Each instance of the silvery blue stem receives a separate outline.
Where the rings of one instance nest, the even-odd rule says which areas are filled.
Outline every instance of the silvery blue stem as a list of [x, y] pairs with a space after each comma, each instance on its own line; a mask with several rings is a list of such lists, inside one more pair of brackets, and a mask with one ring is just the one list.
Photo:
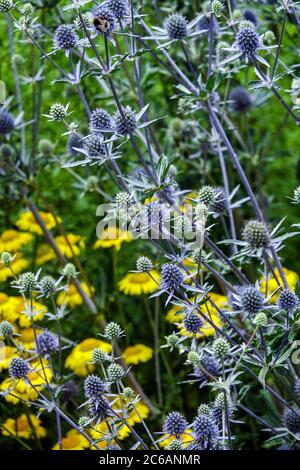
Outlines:
[[[21, 134], [21, 160], [24, 164], [26, 161], [26, 129], [24, 125], [24, 113], [22, 101], [22, 97], [19, 76], [16, 62], [12, 60], [12, 65], [15, 85], [16, 93], [16, 97], [18, 106], [18, 110], [21, 116], [22, 121], [22, 126], [20, 130]], [[12, 25], [12, 20], [11, 16], [7, 13], [7, 21], [8, 31], [9, 43], [11, 58], [14, 56], [14, 43]]]

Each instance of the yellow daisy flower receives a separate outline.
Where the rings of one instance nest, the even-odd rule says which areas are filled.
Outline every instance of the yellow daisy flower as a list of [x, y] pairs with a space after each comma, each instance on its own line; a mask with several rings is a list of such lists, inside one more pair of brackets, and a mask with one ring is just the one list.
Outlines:
[[2, 434], [5, 436], [9, 436], [13, 435], [23, 439], [29, 439], [35, 437], [39, 439], [46, 436], [46, 429], [41, 426], [41, 421], [34, 414], [30, 414], [29, 418], [24, 414], [15, 419], [9, 418], [5, 421], [1, 427]]
[[[77, 431], [76, 430], [72, 430], [67, 433], [66, 437], [62, 438], [62, 450], [84, 450], [88, 448], [89, 448], [90, 444], [88, 440], [81, 434]], [[52, 450], [60, 450], [59, 443], [56, 443], [52, 448]]]
[[84, 248], [85, 246], [84, 240], [82, 236], [72, 234], [70, 233], [71, 234], [67, 234], [64, 236], [59, 236], [55, 237], [55, 241], [58, 247], [62, 254], [68, 258], [71, 258], [80, 254], [80, 250]]
[[2, 342], [0, 345], [0, 372], [5, 369], [8, 369], [11, 361], [14, 356], [16, 356], [17, 350], [16, 348], [11, 346], [5, 345]]
[[34, 237], [30, 234], [26, 233], [22, 233], [12, 229], [10, 229], [3, 232], [0, 236], [0, 253], [4, 251], [15, 253], [18, 251], [24, 246], [31, 242]]
[[[28, 262], [23, 258], [19, 255], [17, 255], [14, 259], [11, 264], [12, 269], [15, 274], [19, 274], [22, 271], [28, 266]], [[13, 275], [11, 269], [5, 266], [3, 265], [5, 264], [0, 263], [0, 282], [6, 282], [8, 278], [13, 277]]]
[[66, 359], [65, 363], [65, 367], [72, 370], [76, 374], [80, 376], [84, 376], [94, 371], [94, 365], [90, 363], [92, 360], [92, 352], [95, 348], [99, 348], [108, 353], [111, 351], [111, 347], [110, 343], [105, 342], [101, 340], [93, 338], [87, 338], [80, 343], [74, 347], [69, 355]]
[[[28, 382], [23, 379], [14, 382], [11, 378], [7, 378], [1, 383], [0, 388], [2, 390], [8, 390], [13, 388], [9, 394], [5, 396], [5, 401], [15, 404], [19, 403], [20, 400], [26, 400], [33, 401], [37, 399], [38, 393], [31, 386]], [[39, 361], [30, 364], [33, 369], [27, 376], [29, 380], [33, 385], [36, 389], [42, 390], [46, 386], [47, 382], [46, 382], [43, 370], [41, 369], [41, 365]], [[46, 377], [48, 382], [50, 382], [52, 378], [52, 374], [47, 362], [43, 360], [43, 365]]]
[[[60, 305], [64, 302], [69, 306], [72, 308], [83, 304], [83, 300], [81, 296], [78, 292], [74, 284], [70, 284], [66, 292], [62, 291], [60, 293], [57, 298], [57, 304]], [[83, 282], [81, 286], [83, 290], [88, 296], [88, 297], [92, 297], [91, 296], [90, 290], [87, 284]], [[92, 288], [92, 292], [94, 292], [94, 288]]]
[[[194, 440], [192, 434], [192, 429], [188, 429], [180, 436], [183, 444], [182, 443], [182, 448], [184, 448], [193, 443]], [[163, 448], [165, 448], [169, 447], [172, 441], [176, 439], [176, 438], [177, 437], [166, 434], [164, 435], [163, 435], [161, 439], [164, 439], [159, 442], [159, 446]]]
[[160, 281], [160, 277], [159, 273], [155, 270], [150, 270], [151, 276], [147, 273], [133, 272], [126, 274], [123, 279], [119, 281], [118, 286], [120, 291], [127, 295], [136, 295], [149, 294], [153, 292], [158, 289], [158, 285]]
[[129, 242], [133, 239], [132, 235], [129, 231], [125, 231], [117, 227], [108, 227], [102, 231], [101, 237], [96, 241], [93, 247], [94, 249], [103, 248], [108, 248], [115, 247], [117, 251], [119, 251], [123, 242]]
[[[98, 424], [95, 428], [91, 429], [89, 433], [94, 440], [98, 441], [96, 445], [102, 449], [106, 449], [107, 447], [107, 441], [105, 440], [105, 436], [111, 432], [108, 428], [107, 423], [103, 421]], [[130, 433], [130, 429], [125, 425], [118, 425], [117, 430], [117, 434], [116, 438], [119, 440], [122, 440], [126, 438]]]
[[[260, 283], [260, 289], [262, 293], [268, 296], [278, 289], [278, 285], [275, 277], [271, 276], [268, 280], [261, 278]], [[286, 268], [283, 268], [284, 273], [285, 273], [288, 285], [291, 290], [294, 291], [298, 280], [298, 274]], [[276, 303], [279, 297], [280, 291], [277, 291], [276, 294], [271, 297], [270, 303]], [[274, 269], [275, 275], [279, 282], [281, 283], [281, 278], [278, 269]]]
[[[21, 215], [17, 221], [16, 224], [20, 230], [27, 231], [40, 235], [44, 234], [43, 233], [32, 212], [30, 211], [24, 211]], [[57, 225], [54, 217], [51, 213], [40, 211], [39, 214], [47, 228], [49, 230], [53, 229]], [[60, 224], [61, 220], [58, 216], [57, 219]]]
[[[31, 324], [31, 320], [27, 316], [25, 312], [25, 305], [23, 297], [19, 296], [15, 297], [12, 296], [7, 299], [7, 301], [1, 305], [0, 302], [0, 311], [2, 314], [3, 319], [12, 322], [18, 321], [21, 328], [28, 328]], [[48, 310], [46, 306], [34, 300], [33, 300], [32, 304], [35, 312], [34, 320], [39, 321], [43, 319], [44, 315]]]
[[36, 263], [37, 265], [41, 265], [56, 258], [55, 252], [52, 250], [50, 246], [46, 244], [43, 244], [38, 247], [37, 252], [36, 259]]
[[137, 364], [141, 362], [145, 363], [146, 362], [150, 360], [153, 356], [153, 350], [149, 347], [142, 344], [135, 344], [137, 345], [130, 346], [128, 347], [124, 350], [122, 355], [123, 359], [127, 365], [133, 364]]

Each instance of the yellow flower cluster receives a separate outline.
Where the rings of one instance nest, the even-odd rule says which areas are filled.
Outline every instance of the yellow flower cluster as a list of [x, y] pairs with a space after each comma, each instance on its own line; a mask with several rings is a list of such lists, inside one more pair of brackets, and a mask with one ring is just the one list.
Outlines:
[[[274, 292], [277, 291], [270, 299], [270, 303], [276, 303], [278, 299], [280, 292], [278, 289], [278, 284], [274, 276], [271, 276], [267, 279], [261, 278], [260, 283], [260, 288], [262, 293], [268, 297]], [[283, 268], [287, 281], [289, 288], [293, 291], [295, 290], [296, 284], [298, 280], [298, 274], [286, 268]], [[281, 278], [277, 268], [274, 272], [277, 279], [281, 283]]]
[[[26, 309], [23, 297], [19, 296], [8, 296], [4, 293], [0, 293], [0, 317], [4, 320], [6, 320], [14, 324], [18, 324], [22, 328], [28, 328], [31, 323], [25, 312]], [[34, 313], [34, 320], [39, 321], [43, 319], [44, 315], [47, 311], [47, 307], [44, 305], [34, 300], [33, 299], [32, 305]]]
[[135, 344], [137, 345], [130, 346], [126, 348], [123, 352], [122, 357], [124, 361], [127, 365], [135, 365], [141, 362], [144, 363], [150, 360], [153, 356], [153, 351], [154, 350], [149, 347], [142, 344]]
[[[57, 298], [57, 303], [58, 305], [62, 305], [62, 303], [65, 303], [72, 308], [83, 304], [83, 300], [81, 296], [78, 292], [74, 284], [70, 284], [67, 290], [65, 291], [60, 292], [60, 293]], [[95, 292], [94, 291], [94, 288], [89, 289], [89, 286], [85, 283], [81, 283], [82, 290], [88, 295], [86, 296], [91, 297], [91, 293]]]
[[121, 249], [122, 243], [132, 241], [133, 238], [131, 233], [129, 231], [125, 231], [116, 227], [109, 227], [104, 229], [102, 233], [100, 238], [96, 241], [94, 245], [94, 249], [105, 248], [109, 248], [114, 247], [118, 251]]
[[[30, 211], [24, 211], [16, 222], [18, 228], [23, 231], [28, 231], [35, 234], [42, 235], [43, 233], [32, 212]], [[58, 216], [57, 221], [51, 213], [40, 211], [39, 214], [44, 223], [48, 230], [53, 229], [57, 224], [61, 222], [61, 220]]]
[[15, 436], [19, 438], [26, 439], [30, 439], [35, 437], [38, 439], [44, 438], [47, 433], [45, 428], [41, 424], [41, 420], [33, 414], [25, 415], [27, 414], [23, 414], [15, 419], [9, 418], [2, 424], [0, 428], [3, 435], [6, 436]]
[[[10, 278], [20, 273], [28, 266], [28, 262], [19, 254], [17, 254], [14, 258], [11, 264], [11, 268], [5, 266], [4, 264], [0, 263], [0, 282], [5, 282]], [[1, 254], [1, 249], [0, 252]]]
[[159, 288], [158, 287], [160, 281], [160, 277], [159, 273], [155, 270], [151, 270], [150, 273], [145, 272], [134, 272], [126, 274], [124, 278], [118, 283], [119, 290], [127, 295], [137, 296], [152, 293]]

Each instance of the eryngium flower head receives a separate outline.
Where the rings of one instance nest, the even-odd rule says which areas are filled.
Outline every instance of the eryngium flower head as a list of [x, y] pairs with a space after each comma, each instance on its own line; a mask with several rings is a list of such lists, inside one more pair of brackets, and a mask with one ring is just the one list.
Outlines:
[[13, 3], [12, 0], [0, 0], [0, 13], [4, 13], [9, 11], [13, 7]]
[[179, 342], [179, 339], [175, 333], [169, 334], [166, 338], [167, 345], [172, 349], [177, 347]]
[[206, 185], [201, 188], [198, 193], [198, 201], [208, 206], [214, 201], [215, 193], [215, 188], [211, 186]]
[[26, 377], [28, 373], [29, 369], [28, 363], [23, 359], [22, 358], [14, 357], [11, 361], [9, 367], [9, 373], [11, 378], [16, 379], [21, 379]]
[[109, 322], [105, 327], [104, 333], [107, 338], [111, 340], [114, 340], [118, 338], [122, 335], [122, 331], [121, 327], [118, 323], [114, 322]]
[[219, 375], [221, 368], [220, 362], [215, 358], [211, 356], [204, 356], [201, 360], [201, 364], [203, 368], [205, 371], [201, 368], [199, 367], [195, 367], [194, 372], [194, 376], [199, 380], [200, 384], [200, 386], [206, 383], [209, 378], [208, 374], [205, 373], [206, 370], [211, 376], [216, 377]]
[[107, 0], [106, 5], [113, 13], [115, 17], [119, 20], [123, 19], [125, 16], [129, 14], [129, 8], [128, 1], [126, 0]]
[[104, 129], [107, 129], [112, 127], [112, 119], [110, 115], [106, 110], [101, 108], [96, 108], [91, 114], [89, 119], [89, 123], [90, 131], [92, 132], [96, 132], [100, 131]]
[[240, 298], [241, 302], [241, 306], [244, 311], [250, 314], [255, 314], [259, 312], [263, 307], [264, 302], [264, 298], [261, 292], [251, 285], [250, 287], [248, 287], [243, 290]]
[[62, 272], [63, 274], [64, 275], [68, 277], [75, 276], [76, 274], [76, 269], [73, 263], [67, 263], [64, 267]]
[[296, 295], [288, 289], [284, 289], [280, 294], [278, 300], [278, 305], [279, 307], [287, 312], [292, 312], [296, 307], [298, 303], [298, 299]]
[[67, 113], [66, 109], [62, 104], [58, 103], [53, 103], [55, 104], [51, 105], [49, 112], [49, 114], [52, 120], [56, 121], [60, 121], [64, 119], [65, 118]]
[[125, 369], [124, 371], [123, 367], [116, 363], [113, 363], [109, 365], [107, 369], [107, 375], [109, 380], [113, 382], [117, 382], [121, 381], [125, 374]]
[[148, 272], [152, 270], [153, 268], [153, 264], [151, 260], [147, 257], [146, 256], [142, 256], [137, 259], [136, 266], [137, 271], [142, 272]]
[[246, 10], [243, 15], [243, 16], [246, 20], [251, 22], [256, 26], [258, 22], [255, 13], [254, 13], [250, 10]]
[[13, 256], [8, 252], [3, 252], [1, 255], [1, 263], [2, 263], [7, 267], [9, 267], [11, 264], [13, 260]]
[[187, 429], [188, 425], [188, 424], [186, 420], [182, 414], [178, 412], [170, 412], [166, 417], [163, 426], [163, 432], [174, 436], [178, 439], [182, 433]]
[[13, 129], [15, 125], [14, 120], [14, 119], [11, 113], [4, 109], [1, 109], [0, 112], [0, 135], [5, 135], [10, 133]]
[[107, 156], [106, 152], [106, 148], [104, 144], [103, 143], [101, 136], [97, 134], [91, 134], [85, 141], [85, 146], [89, 156], [92, 157], [103, 157]]
[[230, 107], [232, 111], [237, 112], [243, 113], [249, 110], [251, 106], [251, 101], [250, 96], [248, 92], [245, 88], [241, 87], [237, 87], [230, 91], [229, 95]]
[[88, 375], [85, 380], [84, 383], [84, 393], [86, 398], [89, 399], [98, 399], [102, 395], [106, 388], [106, 385], [98, 376], [94, 375]]
[[39, 283], [39, 289], [41, 293], [42, 296], [47, 297], [51, 296], [55, 291], [56, 289], [56, 284], [55, 279], [51, 276], [47, 275], [42, 278]]
[[219, 214], [227, 210], [228, 206], [228, 199], [225, 192], [223, 188], [215, 188], [214, 191], [214, 198], [210, 206], [212, 211]]
[[89, 408], [89, 413], [91, 417], [92, 418], [101, 421], [106, 418], [110, 415], [110, 409], [108, 401], [104, 398], [100, 398], [90, 403]]
[[133, 133], [136, 129], [137, 125], [137, 117], [135, 112], [130, 106], [126, 106], [126, 107], [122, 109], [122, 115], [119, 111], [115, 116], [115, 125], [117, 134], [121, 135], [125, 135], [129, 133]]
[[54, 38], [55, 44], [58, 49], [67, 50], [68, 50], [74, 47], [78, 41], [78, 37], [75, 31], [74, 30], [72, 25], [66, 25], [64, 24], [59, 26], [56, 30]]
[[294, 388], [295, 394], [298, 400], [300, 401], [300, 379], [297, 379], [295, 383], [295, 387]]
[[26, 272], [21, 275], [18, 282], [22, 290], [23, 291], [27, 291], [29, 292], [34, 290], [37, 286], [37, 281], [36, 276], [34, 273], [30, 272]]
[[95, 364], [102, 364], [108, 361], [109, 359], [109, 357], [106, 352], [105, 352], [99, 348], [95, 348], [92, 352], [92, 362]]
[[244, 240], [248, 243], [251, 249], [256, 249], [269, 247], [270, 241], [267, 228], [264, 223], [256, 220], [251, 220], [246, 223], [243, 229], [242, 235]]
[[209, 405], [205, 404], [201, 404], [198, 409], [198, 414], [202, 414], [207, 415], [211, 412], [211, 409]]
[[257, 326], [259, 328], [265, 327], [267, 324], [267, 317], [265, 313], [263, 312], [261, 312], [257, 314], [254, 319], [254, 322]]
[[188, 353], [188, 360], [191, 364], [195, 366], [199, 364], [201, 362], [200, 360], [200, 356], [198, 352], [193, 350]]
[[123, 395], [125, 399], [129, 400], [133, 398], [134, 396], [134, 390], [130, 387], [125, 387], [123, 391]]
[[219, 429], [212, 416], [205, 414], [199, 414], [195, 419], [193, 423], [193, 429], [196, 442], [200, 445], [203, 450], [213, 449], [217, 441], [219, 434]]
[[81, 416], [78, 421], [78, 425], [81, 430], [84, 430], [89, 428], [91, 424], [90, 418], [89, 418], [86, 416]]
[[201, 317], [193, 312], [192, 312], [185, 314], [184, 321], [184, 326], [187, 331], [187, 332], [192, 333], [194, 334], [199, 333], [200, 329], [203, 325], [203, 321]]
[[170, 443], [168, 447], [166, 448], [169, 450], [175, 451], [183, 449], [182, 448], [182, 442], [180, 440], [174, 439], [170, 442]]
[[216, 358], [220, 359], [224, 359], [228, 353], [230, 349], [230, 345], [227, 339], [223, 337], [218, 337], [214, 342], [212, 348], [213, 346], [213, 351]]
[[94, 27], [97, 32], [101, 34], [105, 34], [109, 35], [116, 27], [117, 19], [113, 12], [107, 5], [104, 4], [97, 7], [94, 13], [92, 22]]
[[9, 321], [5, 321], [5, 320], [0, 323], [0, 335], [4, 337], [8, 337], [12, 335], [14, 331], [14, 327]]
[[162, 266], [161, 271], [161, 285], [162, 289], [167, 290], [174, 290], [181, 286], [184, 281], [184, 275], [182, 271], [179, 266], [176, 265], [171, 263], [167, 263]]
[[22, 13], [26, 16], [32, 16], [34, 11], [34, 9], [33, 5], [29, 2], [27, 3], [25, 3], [22, 9]]
[[164, 27], [167, 32], [169, 38], [172, 39], [182, 39], [187, 36], [188, 30], [188, 23], [185, 17], [182, 15], [178, 13], [174, 13], [168, 17], [164, 23]]
[[47, 357], [52, 353], [58, 350], [59, 344], [58, 346], [58, 341], [57, 337], [53, 334], [47, 331], [46, 331], [42, 333], [40, 333], [37, 337], [37, 349], [39, 353], [43, 356]]
[[76, 149], [82, 149], [84, 145], [83, 144], [82, 138], [77, 134], [76, 133], [72, 133], [69, 135], [68, 142], [68, 150], [71, 155], [76, 156], [80, 154], [80, 152]]
[[254, 54], [258, 48], [260, 44], [260, 41], [258, 33], [252, 28], [247, 27], [238, 31], [236, 38], [237, 45], [240, 51], [245, 54], [248, 55]]
[[286, 428], [291, 432], [295, 434], [300, 433], [300, 413], [299, 409], [295, 410], [288, 409], [284, 414], [283, 421]]
[[222, 2], [218, 0], [213, 0], [212, 5], [212, 10], [213, 12], [216, 17], [220, 17], [222, 13], [224, 6]]

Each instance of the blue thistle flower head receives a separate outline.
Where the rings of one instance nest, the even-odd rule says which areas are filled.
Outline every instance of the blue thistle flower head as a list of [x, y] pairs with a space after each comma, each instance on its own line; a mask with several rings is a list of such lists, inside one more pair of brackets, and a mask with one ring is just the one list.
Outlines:
[[58, 341], [56, 336], [55, 336], [51, 333], [47, 331], [46, 331], [42, 333], [40, 333], [37, 337], [37, 349], [41, 355], [47, 357], [52, 353], [58, 350]]
[[251, 107], [251, 100], [250, 96], [248, 92], [245, 88], [241, 87], [237, 87], [230, 91], [229, 95], [230, 107], [232, 111], [240, 113], [244, 113], [248, 111]]
[[204, 450], [211, 450], [215, 448], [219, 435], [219, 429], [215, 421], [211, 415], [203, 414], [199, 414], [195, 419], [193, 423], [193, 428], [195, 439], [198, 445]]
[[90, 131], [93, 132], [101, 132], [101, 130], [111, 128], [112, 126], [112, 118], [110, 115], [106, 110], [101, 108], [96, 108], [91, 114], [89, 119], [89, 123]]
[[278, 305], [279, 307], [287, 312], [293, 312], [297, 306], [298, 304], [298, 299], [296, 295], [288, 289], [285, 289], [281, 291], [281, 292], [278, 299]]
[[97, 421], [101, 421], [105, 419], [111, 414], [110, 407], [108, 401], [104, 398], [100, 398], [91, 402], [89, 406], [89, 414], [93, 419], [97, 419]]
[[256, 26], [258, 22], [257, 16], [256, 16], [254, 12], [250, 10], [246, 10], [243, 15], [244, 19], [251, 22]]
[[92, 23], [97, 33], [103, 34], [110, 35], [112, 31], [116, 28], [117, 20], [116, 16], [113, 12], [106, 4], [102, 4], [95, 9], [93, 16]]
[[283, 418], [283, 422], [286, 428], [291, 432], [295, 434], [296, 434], [300, 433], [300, 412], [298, 408], [296, 413], [296, 410], [288, 409], [284, 414]]
[[[212, 356], [204, 356], [201, 360], [201, 364], [206, 371], [211, 375], [216, 378], [220, 373], [221, 369], [221, 365], [218, 359]], [[209, 376], [199, 367], [195, 367], [194, 370], [194, 376], [198, 379], [200, 387], [207, 383]]]
[[116, 113], [114, 120], [117, 134], [122, 135], [127, 135], [128, 133], [132, 133], [136, 130], [137, 126], [137, 117], [136, 112], [129, 106], [127, 106], [122, 109], [122, 115], [120, 112]]
[[76, 45], [78, 41], [78, 37], [75, 31], [74, 30], [72, 25], [64, 25], [64, 24], [59, 26], [56, 30], [55, 34], [54, 39], [55, 44], [58, 49], [67, 50], [71, 49], [72, 48]]
[[187, 332], [195, 334], [198, 333], [203, 325], [203, 321], [201, 317], [195, 313], [191, 312], [186, 314], [184, 318], [184, 326], [187, 331]]
[[105, 157], [106, 155], [106, 148], [103, 142], [101, 135], [97, 134], [91, 134], [85, 141], [85, 146], [89, 156], [92, 157]]
[[252, 286], [251, 286], [244, 289], [243, 289], [240, 300], [241, 302], [241, 306], [244, 311], [252, 315], [252, 314], [256, 314], [263, 308], [264, 302], [264, 298], [262, 294], [259, 290]]
[[178, 412], [170, 412], [166, 417], [163, 426], [163, 432], [174, 436], [178, 439], [182, 433], [187, 429], [188, 425], [188, 424], [186, 420], [182, 414]]
[[174, 13], [167, 18], [164, 24], [164, 27], [170, 39], [182, 39], [187, 36], [188, 30], [187, 25], [188, 27], [188, 23], [186, 19], [183, 15], [178, 13]]
[[121, 20], [122, 19], [129, 14], [129, 5], [127, 0], [108, 0], [105, 4], [113, 13], [117, 20]]
[[16, 379], [22, 379], [26, 377], [29, 371], [29, 366], [27, 362], [23, 359], [22, 358], [14, 357], [11, 361], [9, 367], [9, 374], [11, 378]]
[[9, 112], [5, 109], [1, 109], [0, 112], [0, 135], [4, 135], [8, 134], [14, 129], [15, 125], [14, 119], [11, 113]]
[[161, 271], [161, 285], [162, 289], [167, 290], [171, 290], [171, 291], [176, 289], [182, 285], [184, 281], [184, 275], [182, 271], [179, 266], [176, 265], [171, 263], [167, 263], [162, 266]]
[[222, 188], [216, 187], [218, 188], [214, 188], [214, 197], [210, 207], [212, 211], [218, 214], [220, 214], [227, 210], [228, 206], [228, 198], [223, 188]]
[[247, 27], [242, 29], [237, 33], [236, 40], [237, 46], [240, 51], [245, 54], [248, 55], [254, 54], [260, 45], [260, 39], [258, 34], [253, 28], [249, 28]]
[[100, 397], [105, 390], [106, 388], [106, 384], [97, 376], [92, 374], [87, 376], [84, 382], [84, 393], [86, 398], [89, 399], [95, 399], [100, 398]]

